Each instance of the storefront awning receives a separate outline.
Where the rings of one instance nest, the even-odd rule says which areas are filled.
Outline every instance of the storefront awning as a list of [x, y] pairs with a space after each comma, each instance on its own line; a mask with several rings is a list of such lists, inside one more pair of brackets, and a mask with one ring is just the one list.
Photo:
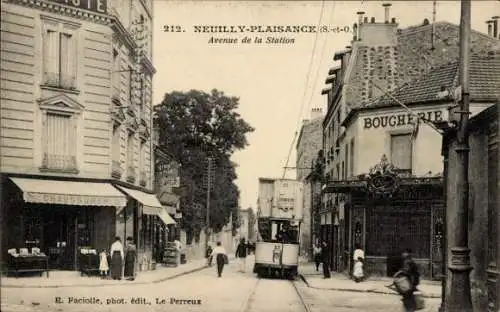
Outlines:
[[163, 207], [169, 215], [175, 215], [177, 210], [177, 207], [176, 206], [164, 205], [163, 206]]
[[143, 205], [143, 214], [152, 215], [159, 215], [161, 209], [163, 209], [155, 194], [150, 194], [137, 190], [130, 189], [125, 187], [115, 186], [139, 202]]
[[124, 207], [127, 201], [126, 197], [108, 183], [85, 182], [67, 181], [47, 180], [27, 178], [9, 178], [23, 191], [23, 198], [25, 202], [36, 203], [69, 205], [92, 206], [105, 206]]
[[158, 216], [166, 225], [174, 224], [176, 223], [168, 213], [165, 209], [161, 209], [160, 214], [159, 212]]

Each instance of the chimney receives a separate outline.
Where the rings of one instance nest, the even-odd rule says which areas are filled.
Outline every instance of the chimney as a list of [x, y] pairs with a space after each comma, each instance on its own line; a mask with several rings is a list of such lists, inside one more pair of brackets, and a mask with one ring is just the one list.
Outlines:
[[396, 22], [396, 18], [394, 17], [392, 17], [391, 22], [393, 24], [397, 23]]
[[364, 23], [368, 23], [368, 17], [365, 16], [364, 19]]
[[369, 22], [374, 23], [375, 23], [375, 17], [371, 17], [371, 21]]
[[357, 37], [357, 40], [361, 40], [360, 33], [361, 23], [362, 25], [363, 19], [363, 15], [366, 13], [362, 11], [358, 11], [356, 14], [358, 15], [358, 19], [357, 32], [356, 31], [354, 35]]
[[312, 108], [310, 118], [311, 122], [312, 121], [316, 119], [321, 118], [323, 117], [322, 108]]
[[358, 28], [357, 23], [354, 23], [353, 26], [353, 41], [357, 41], [358, 32]]
[[389, 23], [390, 19], [390, 10], [391, 4], [389, 3], [385, 3], [382, 5], [385, 9], [385, 23]]
[[490, 20], [489, 20], [485, 22], [487, 23], [488, 34], [489, 36], [493, 36], [493, 25], [494, 21]]
[[498, 38], [498, 20], [500, 17], [498, 16], [494, 16], [492, 17], [493, 23], [493, 36], [494, 38]]

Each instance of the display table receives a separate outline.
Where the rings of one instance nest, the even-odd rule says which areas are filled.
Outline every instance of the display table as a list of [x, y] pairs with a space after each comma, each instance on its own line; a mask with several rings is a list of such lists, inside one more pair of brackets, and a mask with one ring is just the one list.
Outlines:
[[19, 273], [30, 272], [39, 272], [41, 277], [43, 274], [45, 271], [48, 279], [49, 276], [49, 271], [50, 271], [49, 267], [48, 256], [40, 255], [20, 255], [15, 257], [9, 254], [8, 263], [8, 272], [15, 272], [17, 279]]

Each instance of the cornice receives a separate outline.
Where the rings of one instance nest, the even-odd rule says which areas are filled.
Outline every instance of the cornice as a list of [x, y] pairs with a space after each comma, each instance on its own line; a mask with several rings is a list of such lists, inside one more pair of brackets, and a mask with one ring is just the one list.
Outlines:
[[2, 0], [3, 4], [6, 3], [24, 6], [40, 10], [45, 12], [54, 13], [61, 15], [75, 18], [105, 25], [109, 25], [112, 19], [109, 15], [99, 13], [85, 10], [77, 8], [62, 4], [40, 0]]
[[156, 72], [156, 70], [153, 65], [151, 61], [146, 55], [142, 54], [142, 57], [141, 64], [146, 71], [151, 75], [154, 75]]
[[127, 30], [118, 18], [114, 15], [110, 15], [111, 17], [110, 24], [111, 28], [114, 32], [114, 34], [119, 38], [117, 38], [119, 42], [121, 42], [125, 43], [130, 51], [132, 56], [134, 56], [138, 47], [137, 44], [132, 36]]

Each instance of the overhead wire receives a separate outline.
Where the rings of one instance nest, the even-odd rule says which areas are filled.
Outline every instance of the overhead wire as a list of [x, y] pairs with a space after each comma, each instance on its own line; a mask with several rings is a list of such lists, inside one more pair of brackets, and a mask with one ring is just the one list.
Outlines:
[[[311, 57], [309, 63], [307, 76], [301, 101], [301, 107], [300, 107], [296, 125], [295, 130], [294, 136], [290, 145], [290, 146], [285, 164], [282, 178], [285, 178], [286, 172], [286, 167], [288, 167], [289, 160], [293, 149], [293, 147], [298, 135], [298, 130], [303, 112], [307, 92], [312, 69], [313, 62], [316, 51], [318, 36], [318, 32], [316, 32], [315, 35]], [[324, 9], [325, 5], [325, 0], [322, 0], [322, 4], [319, 18], [317, 28], [319, 28], [322, 22]]]

